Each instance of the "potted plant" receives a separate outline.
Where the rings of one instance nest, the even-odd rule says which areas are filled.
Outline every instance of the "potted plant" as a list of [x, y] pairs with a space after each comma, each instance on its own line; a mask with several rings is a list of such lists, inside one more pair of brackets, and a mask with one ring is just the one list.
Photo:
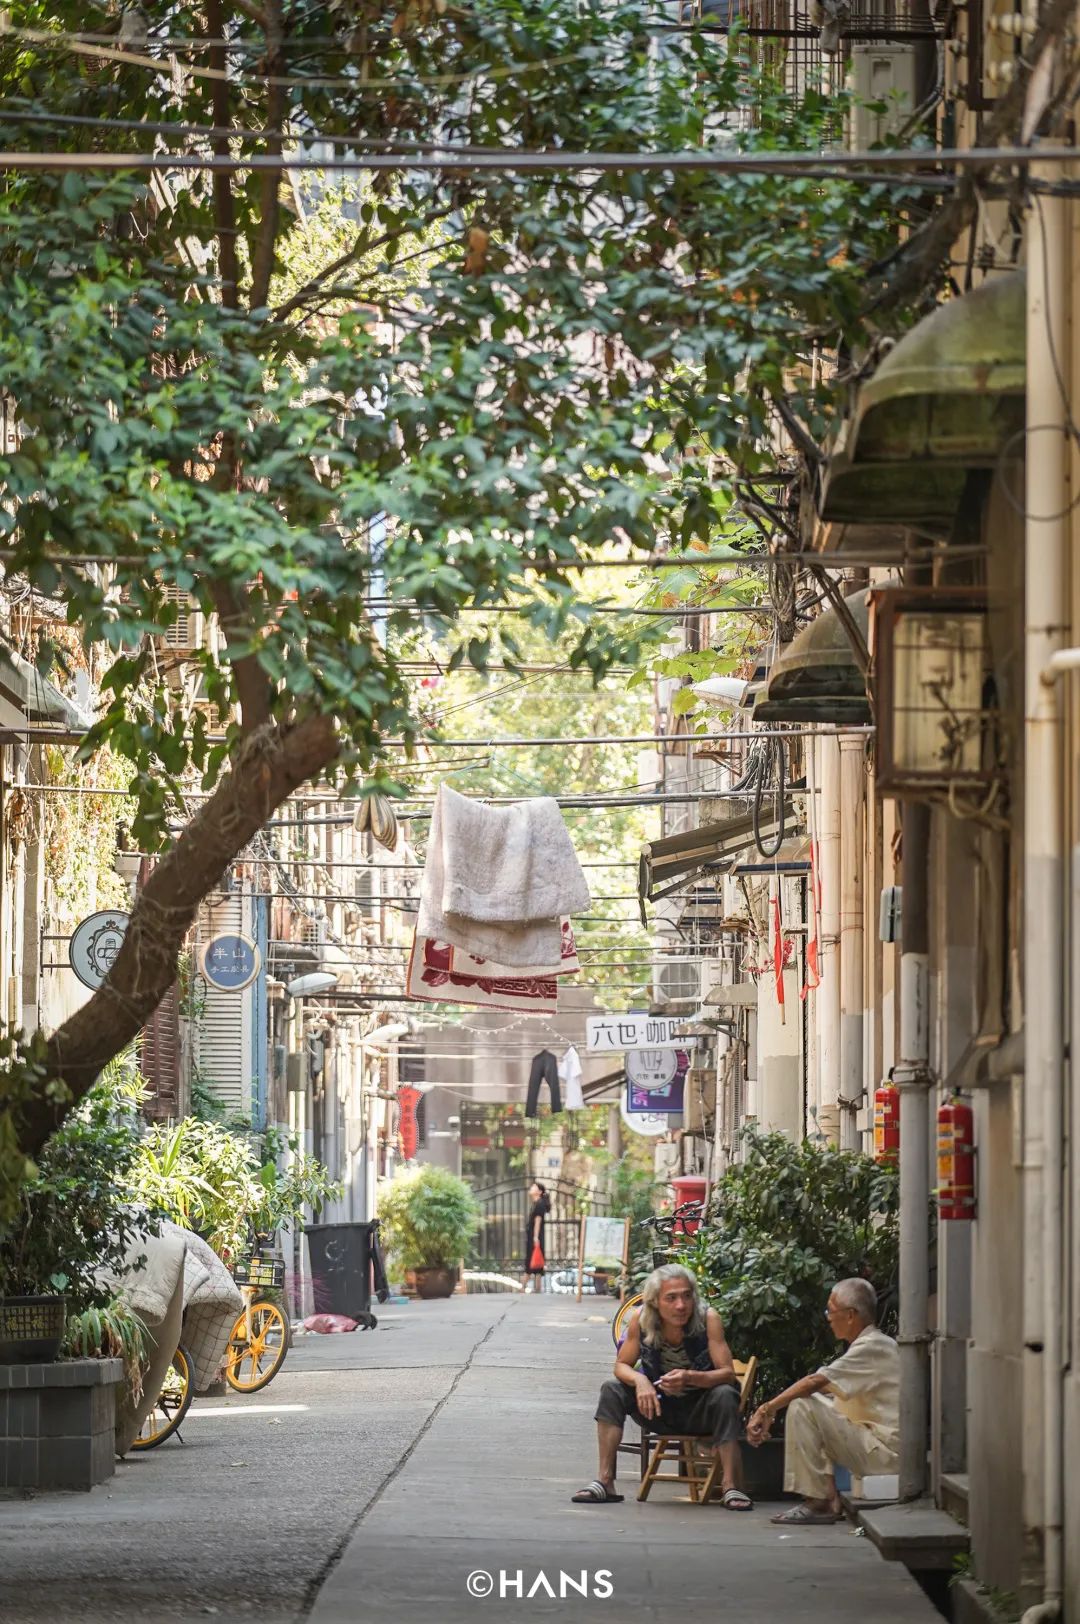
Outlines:
[[418, 1296], [426, 1299], [450, 1297], [457, 1282], [460, 1263], [479, 1224], [479, 1208], [468, 1184], [446, 1169], [425, 1164], [402, 1173], [379, 1187], [378, 1213], [387, 1247], [401, 1272], [414, 1271]]
[[[835, 1281], [859, 1275], [871, 1280], [880, 1296], [882, 1328], [893, 1329], [898, 1271], [898, 1177], [895, 1169], [879, 1166], [871, 1157], [811, 1141], [795, 1144], [780, 1133], [763, 1134], [751, 1128], [746, 1132], [747, 1160], [731, 1166], [714, 1187], [706, 1219], [681, 1257], [697, 1274], [704, 1296], [720, 1312], [733, 1353], [743, 1359], [757, 1355], [756, 1402], [770, 1397], [834, 1358], [840, 1350], [827, 1328], [823, 1309]], [[776, 1437], [758, 1448], [744, 1447], [747, 1492], [765, 1498], [782, 1491], [783, 1438]]]
[[[87, 1490], [115, 1471], [115, 1412], [126, 1386], [134, 1393], [142, 1382], [144, 1351], [143, 1328], [109, 1283], [143, 1258], [139, 1243], [157, 1227], [145, 1210], [132, 1205], [125, 1183], [137, 1140], [137, 1114], [122, 1065], [112, 1069], [54, 1135], [13, 1195], [0, 1228], [0, 1321], [30, 1334], [9, 1341], [3, 1357], [29, 1363], [30, 1368], [16, 1372], [0, 1364], [0, 1393], [17, 1388], [19, 1421], [14, 1438], [0, 1438], [0, 1479], [12, 1488]], [[62, 1435], [79, 1446], [60, 1450], [43, 1444]], [[29, 1299], [30, 1315], [20, 1314], [18, 1299]]]

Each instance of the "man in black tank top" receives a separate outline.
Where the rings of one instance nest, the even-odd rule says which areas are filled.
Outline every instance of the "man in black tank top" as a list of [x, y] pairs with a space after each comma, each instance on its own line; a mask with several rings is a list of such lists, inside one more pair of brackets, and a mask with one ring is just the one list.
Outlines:
[[724, 1478], [723, 1506], [732, 1510], [750, 1510], [751, 1502], [738, 1486], [741, 1477], [739, 1388], [720, 1315], [701, 1303], [694, 1274], [680, 1265], [666, 1265], [654, 1271], [645, 1284], [643, 1309], [633, 1315], [615, 1361], [614, 1378], [603, 1385], [595, 1417], [598, 1431], [599, 1467], [596, 1480], [571, 1498], [575, 1504], [617, 1503], [623, 1499], [614, 1489], [618, 1447], [627, 1419], [634, 1419], [646, 1431], [701, 1435], [721, 1456]]

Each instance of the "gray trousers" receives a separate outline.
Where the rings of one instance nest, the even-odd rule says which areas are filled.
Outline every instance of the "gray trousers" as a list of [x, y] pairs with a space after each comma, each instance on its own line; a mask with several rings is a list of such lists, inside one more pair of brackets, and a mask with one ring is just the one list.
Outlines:
[[636, 1420], [643, 1430], [655, 1433], [683, 1433], [709, 1438], [714, 1445], [737, 1442], [743, 1433], [739, 1410], [740, 1395], [736, 1387], [727, 1385], [698, 1390], [684, 1397], [661, 1396], [660, 1416], [654, 1419], [646, 1419], [638, 1409], [635, 1390], [614, 1378], [603, 1383], [595, 1417], [596, 1421], [622, 1427], [628, 1419]]

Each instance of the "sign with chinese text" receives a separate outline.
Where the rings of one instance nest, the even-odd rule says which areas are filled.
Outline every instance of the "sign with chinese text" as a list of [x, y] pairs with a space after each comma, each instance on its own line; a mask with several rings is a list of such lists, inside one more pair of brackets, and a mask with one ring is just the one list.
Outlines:
[[261, 952], [255, 943], [245, 936], [234, 934], [223, 934], [212, 939], [202, 948], [200, 963], [201, 973], [208, 984], [222, 991], [241, 991], [256, 979], [261, 966]]
[[681, 1049], [686, 1047], [686, 1037], [676, 1037], [675, 1033], [686, 1024], [686, 1017], [653, 1016], [645, 1013], [588, 1016], [586, 1022], [587, 1052], [592, 1054], [644, 1049]]
[[656, 1137], [671, 1131], [671, 1122], [669, 1113], [657, 1110], [637, 1111], [630, 1111], [625, 1095], [620, 1101], [620, 1112], [623, 1123], [629, 1130], [647, 1137]]
[[636, 1114], [672, 1114], [682, 1112], [684, 1104], [685, 1081], [689, 1066], [689, 1055], [684, 1052], [672, 1053], [673, 1063], [669, 1080], [661, 1087], [643, 1088], [634, 1078], [631, 1062], [637, 1055], [628, 1055], [626, 1070], [627, 1075], [626, 1110], [632, 1116]]
[[627, 1054], [625, 1067], [628, 1080], [641, 1092], [666, 1090], [677, 1076], [679, 1069], [679, 1053], [671, 1049], [634, 1049]]

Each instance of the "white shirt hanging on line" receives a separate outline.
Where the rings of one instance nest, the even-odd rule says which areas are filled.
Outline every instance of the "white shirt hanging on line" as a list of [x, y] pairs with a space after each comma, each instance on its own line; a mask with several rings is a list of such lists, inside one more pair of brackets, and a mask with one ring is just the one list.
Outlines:
[[564, 1097], [564, 1110], [580, 1110], [585, 1108], [585, 1101], [582, 1086], [582, 1067], [575, 1047], [571, 1045], [558, 1063], [558, 1074], [563, 1085]]

